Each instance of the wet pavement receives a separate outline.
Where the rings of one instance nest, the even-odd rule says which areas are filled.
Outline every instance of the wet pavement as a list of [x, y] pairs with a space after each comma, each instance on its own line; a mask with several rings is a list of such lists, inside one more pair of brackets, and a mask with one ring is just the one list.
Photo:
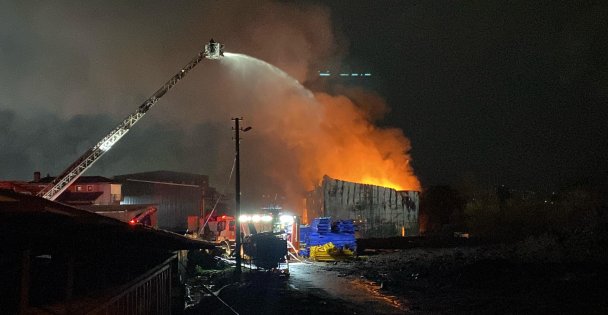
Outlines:
[[294, 263], [290, 265], [290, 271], [291, 275], [288, 281], [290, 288], [294, 290], [299, 290], [307, 292], [312, 292], [316, 291], [344, 301], [360, 308], [360, 314], [403, 314], [406, 310], [406, 306], [396, 298], [382, 291], [381, 285], [370, 281], [345, 275], [337, 272], [324, 269], [325, 263]]
[[326, 263], [290, 263], [290, 277], [257, 271], [244, 271], [242, 281], [237, 284], [230, 284], [219, 292], [219, 296], [231, 309], [214, 297], [210, 296], [203, 297], [200, 303], [195, 307], [189, 309], [186, 313], [193, 314], [316, 314], [406, 314], [406, 308], [393, 297], [382, 292], [380, 285], [351, 276], [346, 276], [336, 271], [325, 269]]

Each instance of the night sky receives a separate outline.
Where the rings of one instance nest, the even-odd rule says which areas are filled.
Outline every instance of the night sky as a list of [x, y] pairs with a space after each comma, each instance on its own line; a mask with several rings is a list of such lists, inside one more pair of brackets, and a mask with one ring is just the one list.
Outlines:
[[[198, 46], [212, 36], [225, 42], [230, 51], [243, 52], [275, 64], [315, 91], [339, 91], [344, 86], [361, 85], [384, 98], [391, 111], [377, 124], [401, 128], [412, 144], [411, 154], [414, 170], [423, 186], [457, 183], [469, 177], [485, 185], [503, 184], [520, 189], [548, 190], [577, 181], [605, 181], [608, 171], [608, 1], [361, 1], [261, 2], [255, 5], [235, 2], [187, 1], [171, 4], [158, 1], [93, 1], [76, 5], [68, 2], [0, 1], [0, 134], [0, 179], [29, 179], [34, 170], [56, 175], [151, 94], [198, 50]], [[229, 116], [203, 122], [191, 121], [192, 111], [173, 112], [177, 104], [188, 103], [199, 93], [214, 100], [212, 88], [199, 87], [219, 71], [212, 66], [210, 72], [193, 74], [155, 108], [119, 145], [86, 174], [112, 175], [159, 169], [211, 174], [212, 184], [221, 187], [230, 164], [220, 163], [223, 148], [231, 148], [230, 138], [222, 145], [215, 142], [222, 133], [231, 137]], [[372, 77], [365, 80], [324, 80], [315, 74], [325, 68], [372, 72]], [[173, 142], [195, 132], [212, 135], [197, 142]]]
[[378, 89], [393, 110], [384, 123], [400, 127], [411, 140], [414, 167], [423, 184], [453, 183], [471, 177], [484, 184], [501, 184], [524, 189], [550, 189], [583, 181], [605, 181], [608, 171], [608, 1], [392, 1], [368, 2], [334, 1], [330, 6], [335, 17], [334, 21], [349, 39], [349, 62], [368, 66], [381, 83]]

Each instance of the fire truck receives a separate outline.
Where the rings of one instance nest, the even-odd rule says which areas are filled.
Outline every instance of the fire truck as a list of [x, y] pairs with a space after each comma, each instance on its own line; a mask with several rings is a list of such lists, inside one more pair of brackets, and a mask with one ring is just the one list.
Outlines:
[[[241, 226], [243, 245], [241, 253], [245, 260], [254, 261], [257, 267], [269, 268], [278, 262], [286, 261], [289, 255], [297, 255], [299, 244], [299, 218], [288, 214], [275, 213], [271, 214], [264, 214], [242, 215], [239, 219]], [[224, 215], [208, 215], [203, 218], [191, 215], [188, 219], [188, 231], [196, 231], [193, 236], [209, 241], [215, 242], [224, 249], [224, 255], [229, 257], [234, 254], [236, 239], [236, 227], [237, 221], [234, 216]]]
[[224, 249], [226, 254], [230, 255], [234, 249], [236, 238], [236, 221], [234, 216], [222, 215], [208, 215], [203, 218], [196, 216], [192, 216], [188, 218], [188, 230], [194, 233], [194, 237], [210, 241], [215, 242]]
[[[215, 242], [225, 250], [225, 254], [229, 256], [233, 254], [236, 241], [236, 217], [228, 215], [215, 215], [209, 214], [204, 217], [194, 216], [188, 216], [188, 231], [193, 234], [193, 237], [213, 242]], [[241, 221], [241, 230], [243, 238], [250, 235], [271, 230], [271, 224], [259, 224], [269, 222], [268, 217], [264, 217], [265, 222], [256, 222], [257, 224], [251, 221], [245, 222]]]

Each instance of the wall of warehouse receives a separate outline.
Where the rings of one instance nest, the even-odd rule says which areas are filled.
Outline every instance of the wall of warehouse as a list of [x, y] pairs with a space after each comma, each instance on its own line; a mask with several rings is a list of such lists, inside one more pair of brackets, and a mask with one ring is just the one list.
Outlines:
[[353, 219], [358, 227], [357, 237], [366, 237], [417, 236], [419, 232], [418, 216], [419, 212], [419, 191], [398, 191], [386, 187], [343, 181], [325, 176], [321, 184], [308, 194], [306, 204], [307, 217], [311, 220], [316, 217], [329, 216], [334, 220], [343, 219]]

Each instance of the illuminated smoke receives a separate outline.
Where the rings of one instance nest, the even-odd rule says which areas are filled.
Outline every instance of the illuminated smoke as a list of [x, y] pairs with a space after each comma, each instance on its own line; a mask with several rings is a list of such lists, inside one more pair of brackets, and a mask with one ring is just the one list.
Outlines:
[[409, 163], [410, 144], [399, 129], [375, 127], [370, 120], [370, 114], [378, 115], [371, 107], [357, 106], [349, 98], [340, 95], [335, 96], [324, 93], [312, 93], [297, 81], [276, 67], [257, 59], [240, 54], [227, 54], [223, 62], [230, 69], [229, 74], [234, 90], [228, 93], [244, 93], [250, 96], [249, 102], [240, 106], [240, 110], [248, 113], [249, 123], [253, 125], [257, 141], [248, 147], [250, 159], [254, 159], [254, 169], [262, 166], [263, 173], [255, 178], [269, 177], [285, 190], [286, 194], [294, 199], [319, 183], [324, 175], [344, 180], [391, 187], [400, 190], [419, 190], [420, 185]]

